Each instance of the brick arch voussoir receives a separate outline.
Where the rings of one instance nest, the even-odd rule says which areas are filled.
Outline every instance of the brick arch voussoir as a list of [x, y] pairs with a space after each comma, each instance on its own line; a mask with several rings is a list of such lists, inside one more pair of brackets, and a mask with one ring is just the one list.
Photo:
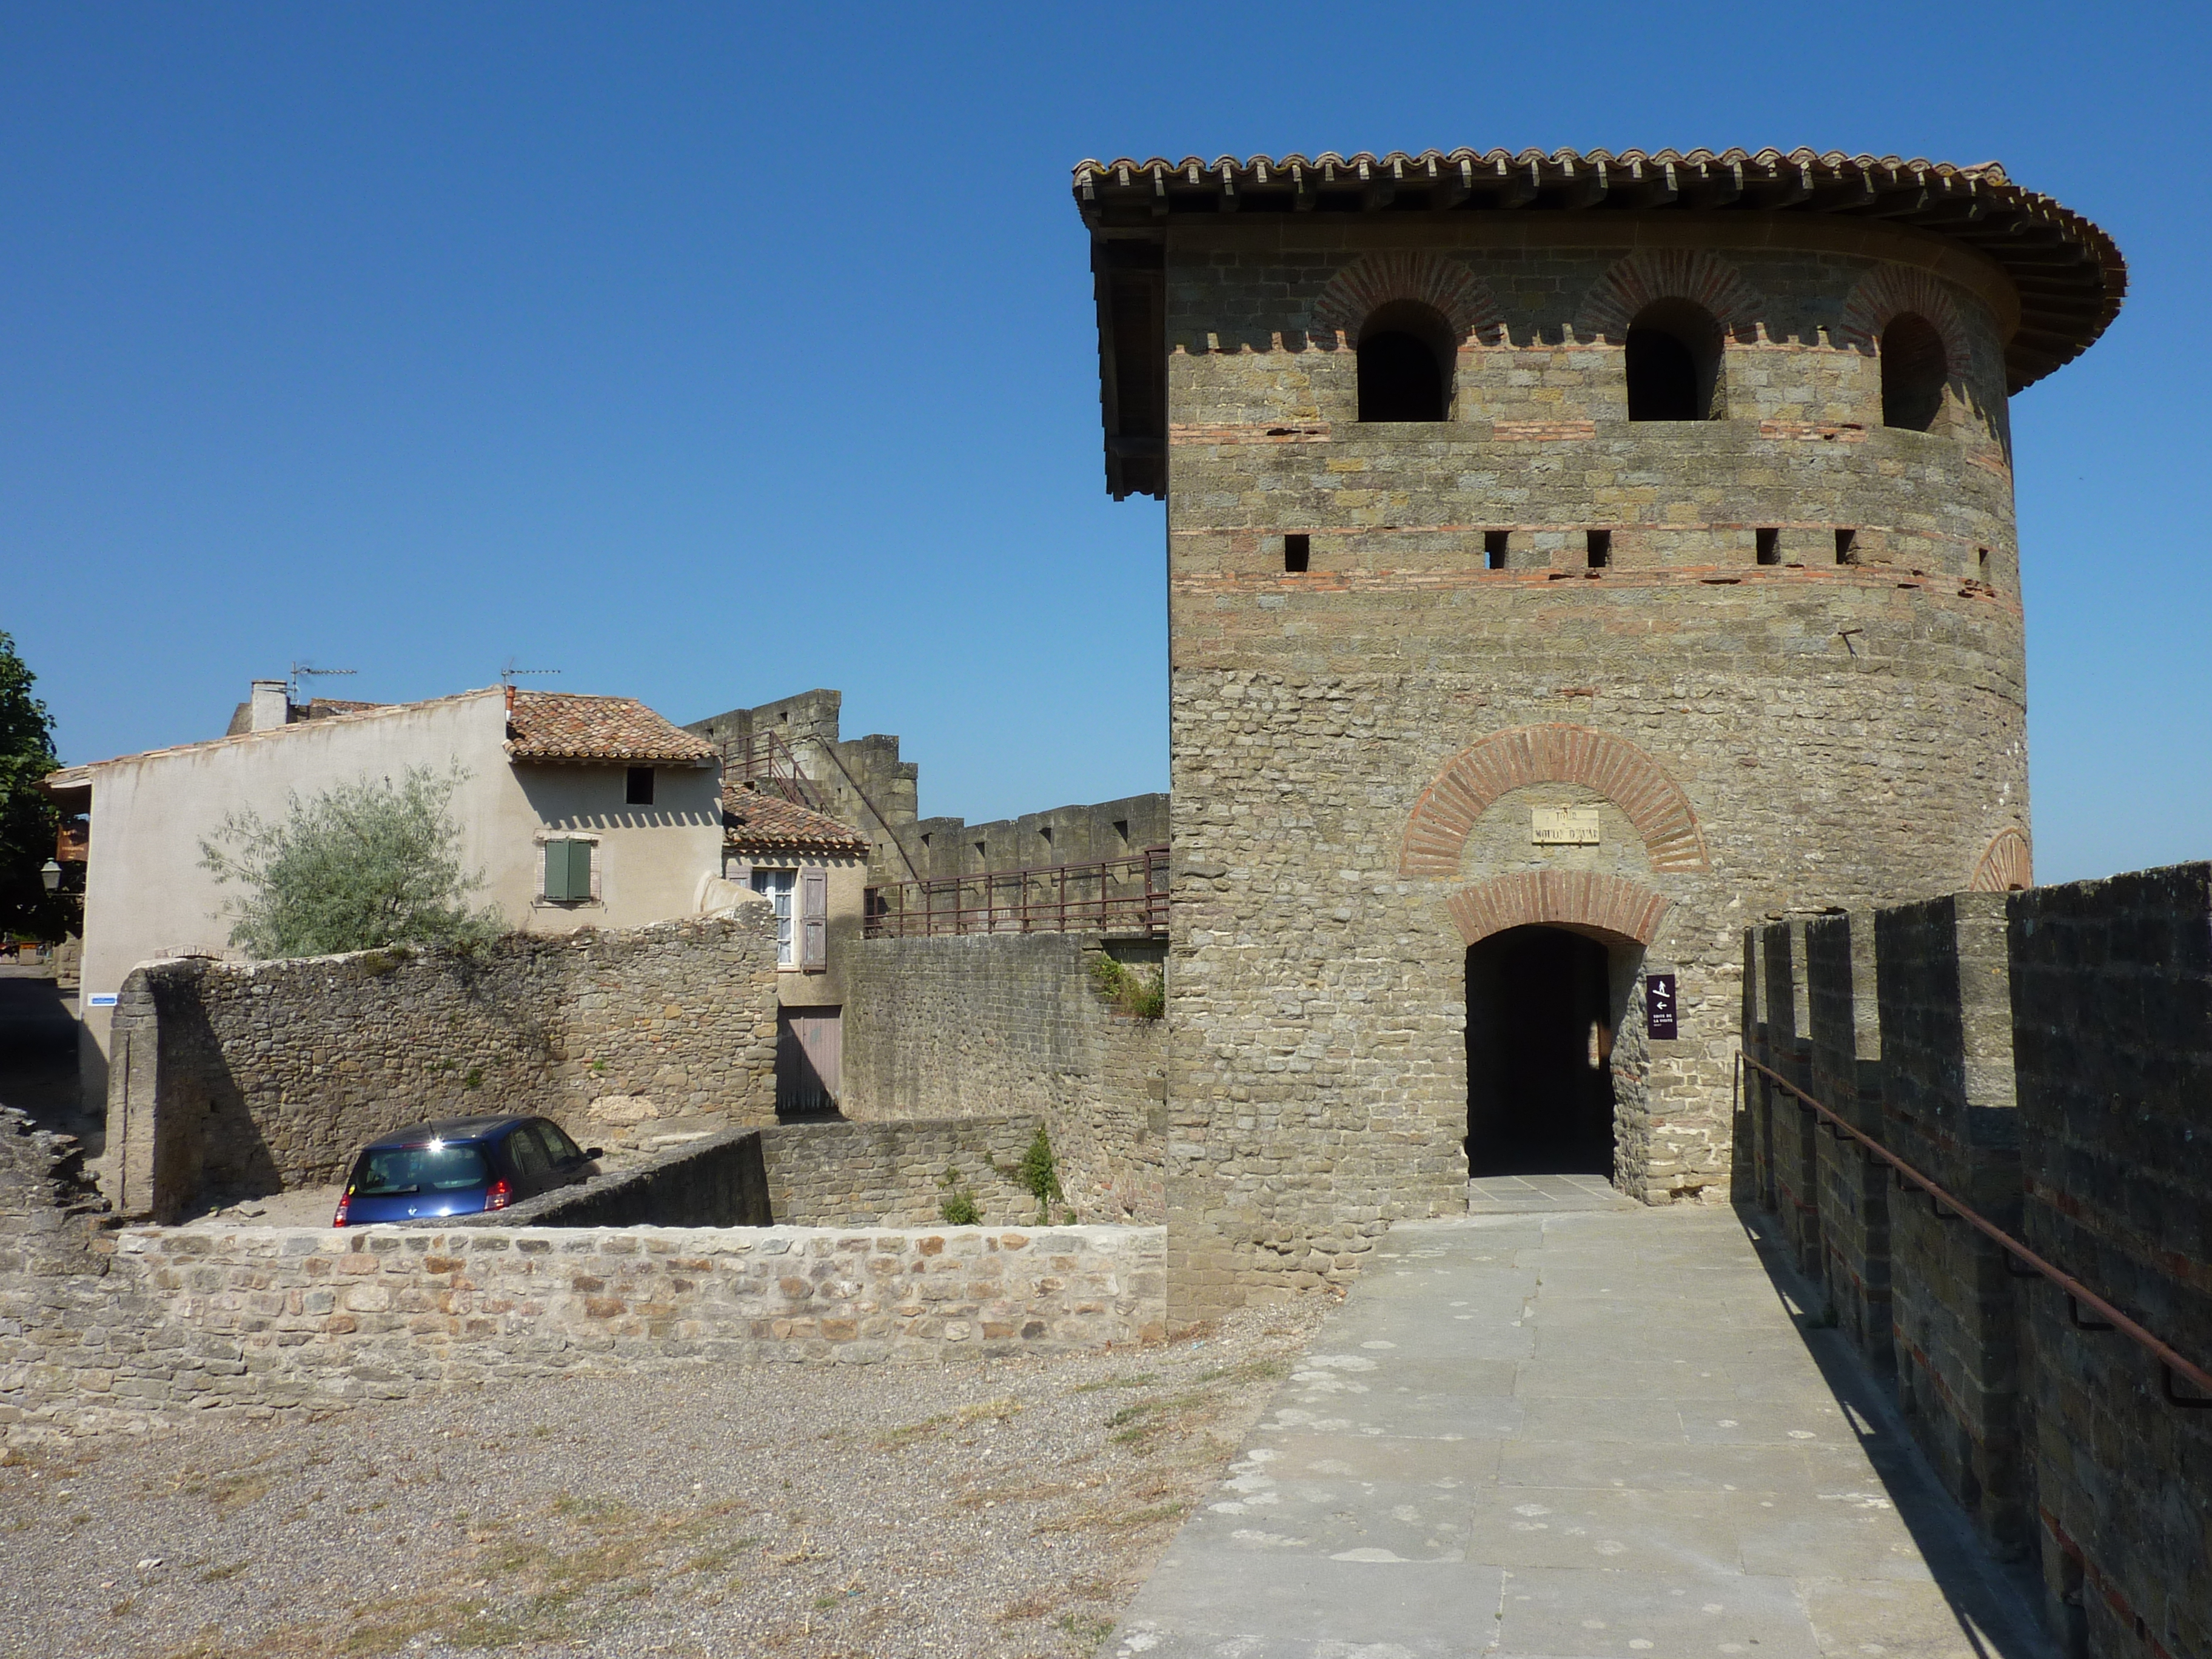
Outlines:
[[1311, 334], [1325, 343], [1335, 339], [1348, 346], [1356, 345], [1365, 319], [1383, 304], [1408, 300], [1429, 306], [1443, 317], [1458, 343], [1496, 343], [1504, 335], [1503, 316], [1487, 287], [1462, 262], [1425, 251], [1364, 254], [1333, 276], [1316, 301], [1311, 315]]
[[1566, 782], [1587, 787], [1618, 805], [1644, 842], [1655, 872], [1702, 872], [1710, 865], [1695, 810], [1680, 787], [1651, 757], [1629, 740], [1581, 726], [1551, 724], [1494, 732], [1449, 760], [1413, 807], [1401, 844], [1401, 873], [1409, 877], [1453, 878], [1458, 875], [1466, 840], [1476, 822], [1497, 800], [1514, 789], [1538, 783]]
[[1456, 890], [1446, 901], [1446, 909], [1467, 945], [1510, 928], [1533, 925], [1563, 926], [1647, 946], [1654, 939], [1671, 901], [1663, 894], [1626, 878], [1591, 872], [1520, 872], [1488, 879]]
[[1944, 345], [1948, 378], [1957, 379], [1965, 375], [1971, 360], [1965, 322], [1954, 296], [1940, 280], [1926, 270], [1884, 265], [1868, 271], [1853, 288], [1838, 316], [1835, 337], [1839, 344], [1869, 354], [1876, 352], [1881, 332], [1900, 313], [1914, 313], [1924, 317], [1936, 331]]
[[1640, 249], [1617, 261], [1593, 284], [1575, 316], [1577, 337], [1624, 343], [1630, 324], [1650, 303], [1666, 299], [1690, 300], [1711, 313], [1728, 336], [1745, 343], [1755, 343], [1766, 301], [1735, 264], [1707, 249]]
[[1969, 883], [1969, 890], [2001, 892], [2033, 886], [2032, 848], [2025, 832], [2015, 827], [2008, 827], [1994, 836], [1979, 859]]

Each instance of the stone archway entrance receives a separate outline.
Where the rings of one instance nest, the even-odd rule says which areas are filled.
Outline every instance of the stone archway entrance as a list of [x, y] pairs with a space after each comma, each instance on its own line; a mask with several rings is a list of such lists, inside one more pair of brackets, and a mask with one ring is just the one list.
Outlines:
[[1510, 927], [1467, 947], [1468, 1154], [1470, 1176], [1547, 1174], [1614, 1175], [1615, 1091], [1611, 1061], [1614, 1024], [1610, 953], [1604, 942], [1565, 928], [1541, 925]]

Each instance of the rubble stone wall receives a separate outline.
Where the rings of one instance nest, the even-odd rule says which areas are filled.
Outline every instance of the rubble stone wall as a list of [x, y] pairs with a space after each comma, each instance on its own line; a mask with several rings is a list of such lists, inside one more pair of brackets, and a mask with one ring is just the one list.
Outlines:
[[119, 1212], [173, 1220], [204, 1194], [252, 1194], [340, 1180], [348, 1157], [373, 1136], [431, 1118], [507, 1112], [543, 1113], [583, 1142], [601, 1139], [591, 1103], [612, 1098], [629, 1121], [647, 1113], [654, 1128], [685, 1133], [774, 1121], [776, 948], [766, 906], [747, 905], [725, 915], [665, 922], [637, 930], [507, 938], [477, 951], [389, 950], [244, 965], [190, 958], [149, 964], [127, 980], [114, 1016], [106, 1185]]
[[790, 1225], [908, 1227], [943, 1224], [942, 1208], [957, 1193], [974, 1198], [984, 1224], [1033, 1224], [1038, 1203], [1014, 1176], [1043, 1119], [1035, 1113], [1009, 1115], [928, 1121], [791, 1124], [763, 1131], [761, 1139], [770, 1205], [776, 1223]]
[[72, 1321], [39, 1332], [44, 1360], [0, 1373], [0, 1418], [10, 1439], [125, 1427], [213, 1412], [260, 1418], [283, 1410], [319, 1410], [519, 1376], [659, 1369], [690, 1364], [925, 1362], [1139, 1344], [1161, 1334], [1163, 1235], [1155, 1228], [939, 1229], [180, 1229], [123, 1231], [101, 1294], [77, 1299]]
[[1118, 1012], [1094, 986], [1089, 963], [1105, 946], [1087, 935], [1038, 933], [868, 940], [855, 947], [847, 964], [851, 999], [846, 1012], [843, 1111], [855, 1121], [937, 1120], [1035, 1114], [1046, 1122], [1067, 1201], [1080, 1220], [1151, 1224], [1162, 1220], [1166, 1089], [1164, 1022], [1134, 1018]]

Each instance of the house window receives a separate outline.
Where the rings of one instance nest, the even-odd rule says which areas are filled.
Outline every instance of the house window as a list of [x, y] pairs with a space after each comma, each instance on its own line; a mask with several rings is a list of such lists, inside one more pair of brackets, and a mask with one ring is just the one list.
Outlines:
[[765, 869], [756, 867], [751, 872], [750, 878], [753, 890], [768, 896], [773, 907], [776, 921], [778, 966], [783, 967], [795, 966], [794, 906], [799, 872], [789, 869]]
[[652, 805], [654, 802], [655, 771], [652, 767], [628, 767], [626, 777], [626, 804], [633, 805]]
[[1932, 428], [1942, 409], [1948, 372], [1948, 354], [1942, 336], [1924, 317], [1905, 312], [1892, 319], [1881, 333], [1878, 347], [1883, 425], [1926, 433]]
[[592, 896], [592, 842], [583, 839], [549, 839], [544, 842], [544, 898], [553, 902], [575, 902], [589, 901]]

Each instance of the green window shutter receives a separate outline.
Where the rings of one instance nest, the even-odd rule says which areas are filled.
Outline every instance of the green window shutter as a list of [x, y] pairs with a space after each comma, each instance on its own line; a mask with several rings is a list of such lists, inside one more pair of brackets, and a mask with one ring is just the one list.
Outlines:
[[591, 896], [591, 842], [579, 840], [549, 840], [545, 844], [545, 896], [550, 900], [568, 902], [587, 900]]

